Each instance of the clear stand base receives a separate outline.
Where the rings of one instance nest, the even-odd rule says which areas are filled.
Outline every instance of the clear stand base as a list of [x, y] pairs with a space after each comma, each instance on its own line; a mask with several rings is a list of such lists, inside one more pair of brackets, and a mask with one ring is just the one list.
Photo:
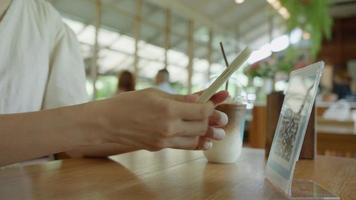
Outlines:
[[290, 199], [297, 199], [318, 200], [340, 200], [340, 197], [339, 197], [323, 188], [318, 184], [310, 180], [294, 180], [293, 179], [291, 196], [287, 197]]

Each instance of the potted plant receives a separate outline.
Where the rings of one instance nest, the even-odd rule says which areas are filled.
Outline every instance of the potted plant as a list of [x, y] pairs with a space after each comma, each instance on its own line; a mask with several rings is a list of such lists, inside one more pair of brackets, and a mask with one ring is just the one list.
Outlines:
[[290, 15], [287, 21], [287, 27], [289, 31], [291, 31], [296, 28], [300, 28], [306, 33], [310, 35], [311, 49], [310, 47], [312, 57], [315, 57], [320, 49], [322, 40], [325, 36], [328, 40], [331, 36], [332, 18], [329, 13], [329, 0], [280, 0], [281, 4], [288, 10]]

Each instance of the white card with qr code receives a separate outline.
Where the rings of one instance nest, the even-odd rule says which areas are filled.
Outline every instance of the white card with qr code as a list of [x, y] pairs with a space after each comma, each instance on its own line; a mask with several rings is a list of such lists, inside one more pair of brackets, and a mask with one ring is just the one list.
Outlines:
[[317, 93], [321, 75], [324, 67], [324, 62], [319, 62], [291, 72], [289, 81], [278, 122], [271, 148], [266, 167], [266, 178], [276, 187], [289, 196], [291, 193], [291, 188], [296, 161], [298, 160], [303, 142], [310, 115], [315, 99]]

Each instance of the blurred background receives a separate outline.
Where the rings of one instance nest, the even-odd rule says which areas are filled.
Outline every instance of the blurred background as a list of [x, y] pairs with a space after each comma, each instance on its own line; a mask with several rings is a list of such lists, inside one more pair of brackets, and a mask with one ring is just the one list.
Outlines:
[[169, 72], [167, 86], [171, 92], [182, 94], [192, 93], [205, 88], [224, 70], [225, 65], [219, 43], [223, 42], [227, 58], [230, 62], [244, 47], [248, 46], [253, 49], [253, 53], [245, 66], [232, 76], [228, 89], [232, 96], [241, 98], [248, 106], [249, 112], [246, 129], [245, 145], [258, 148], [264, 148], [266, 143], [268, 120], [268, 97], [286, 89], [290, 71], [300, 68], [320, 60], [325, 61], [326, 65], [320, 86], [315, 109], [318, 153], [351, 157], [356, 157], [355, 105], [356, 93], [356, 0], [205, 0], [53, 0], [48, 0], [62, 15], [65, 22], [76, 34], [81, 46], [81, 51], [86, 65], [87, 81], [87, 90], [92, 99], [107, 98], [127, 89], [119, 87], [119, 79], [126, 82], [122, 75], [125, 70], [132, 75], [134, 83], [130, 90], [159, 86], [157, 75], [158, 71], [164, 69], [164, 73]]

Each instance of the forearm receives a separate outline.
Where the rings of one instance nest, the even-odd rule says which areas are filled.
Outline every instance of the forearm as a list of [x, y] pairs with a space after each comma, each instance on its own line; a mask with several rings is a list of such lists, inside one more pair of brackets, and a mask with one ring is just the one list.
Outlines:
[[24, 160], [61, 152], [79, 152], [81, 156], [94, 157], [100, 157], [142, 149], [155, 151], [165, 148], [196, 149], [199, 144], [201, 136], [218, 139], [212, 128], [208, 133], [209, 117], [214, 111], [214, 105], [226, 99], [227, 93], [222, 94], [218, 99], [205, 104], [191, 103], [186, 103], [188, 96], [171, 95], [152, 89], [133, 92], [127, 92], [110, 99], [85, 104], [38, 112], [6, 115], [0, 115], [0, 166]]
[[140, 148], [132, 146], [125, 145], [112, 143], [106, 143], [108, 144], [104, 144], [89, 146], [78, 148], [74, 150], [66, 152], [66, 155], [72, 158], [82, 157], [95, 158], [102, 158], [107, 157], [113, 155], [130, 152], [135, 151], [140, 149]]
[[83, 108], [83, 105], [75, 106], [38, 112], [3, 115], [0, 115], [0, 166], [13, 163], [20, 161], [31, 159], [51, 154], [70, 150], [82, 146], [90, 145], [94, 140], [89, 134], [85, 134], [81, 126], [86, 123], [81, 116]]

